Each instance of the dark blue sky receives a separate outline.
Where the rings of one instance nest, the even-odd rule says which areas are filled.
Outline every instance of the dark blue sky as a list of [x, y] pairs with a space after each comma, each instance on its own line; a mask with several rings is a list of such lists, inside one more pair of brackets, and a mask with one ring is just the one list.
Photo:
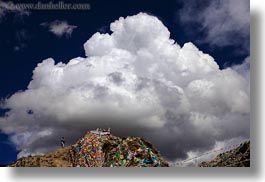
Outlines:
[[[6, 13], [0, 20], [0, 91], [0, 98], [5, 98], [20, 90], [26, 89], [28, 84], [31, 79], [33, 70], [42, 60], [50, 57], [54, 58], [56, 62], [68, 62], [69, 59], [79, 56], [85, 56], [83, 46], [84, 42], [92, 36], [96, 31], [109, 32], [109, 24], [120, 17], [133, 15], [143, 11], [158, 17], [165, 25], [171, 33], [171, 38], [182, 46], [186, 42], [194, 42], [198, 48], [214, 57], [220, 67], [228, 66], [241, 63], [245, 57], [249, 55], [248, 51], [240, 51], [241, 47], [237, 45], [239, 44], [222, 47], [212, 45], [198, 41], [202, 38], [203, 31], [197, 30], [195, 25], [190, 27], [179, 22], [178, 12], [182, 7], [181, 1], [173, 0], [166, 1], [158, 0], [101, 0], [72, 0], [67, 2], [83, 3], [88, 2], [91, 6], [91, 10], [59, 10], [55, 11], [49, 10], [37, 11], [31, 10], [29, 16], [20, 16], [13, 13]], [[57, 37], [42, 26], [39, 25], [44, 22], [51, 22], [57, 20], [66, 20], [69, 24], [77, 26], [70, 37]], [[0, 132], [0, 164], [6, 164], [16, 159], [17, 152], [10, 142], [8, 142], [8, 136]], [[1, 110], [0, 113], [3, 117], [5, 110]], [[20, 50], [15, 50], [15, 46], [20, 46]], [[41, 0], [41, 2], [50, 2]]]

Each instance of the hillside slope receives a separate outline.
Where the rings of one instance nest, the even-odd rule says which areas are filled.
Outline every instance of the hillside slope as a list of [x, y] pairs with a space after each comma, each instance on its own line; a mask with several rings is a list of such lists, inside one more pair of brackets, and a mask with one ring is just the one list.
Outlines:
[[85, 136], [79, 140], [73, 145], [65, 148], [61, 148], [45, 155], [33, 156], [24, 157], [18, 160], [9, 166], [14, 167], [168, 167], [169, 165], [161, 156], [158, 150], [155, 149], [150, 142], [144, 140], [138, 137], [133, 138], [131, 137], [122, 137], [124, 138], [117, 137], [107, 132], [99, 130], [88, 132]]
[[247, 142], [242, 143], [237, 147], [231, 150], [220, 154], [215, 158], [213, 160], [206, 162], [201, 162], [203, 163], [199, 164], [199, 167], [250, 167], [250, 141], [245, 141]]

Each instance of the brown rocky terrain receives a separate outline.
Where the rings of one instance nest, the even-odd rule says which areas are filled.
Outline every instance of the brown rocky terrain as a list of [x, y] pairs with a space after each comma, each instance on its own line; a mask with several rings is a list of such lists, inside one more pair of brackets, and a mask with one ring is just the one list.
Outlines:
[[67, 148], [61, 148], [45, 155], [31, 156], [24, 157], [19, 159], [14, 163], [8, 166], [13, 167], [71, 167], [72, 165], [72, 164], [69, 159], [69, 153], [70, 147], [65, 147]]
[[237, 147], [233, 149], [223, 153], [219, 154], [217, 157], [212, 160], [207, 162], [201, 162], [203, 163], [199, 164], [199, 167], [250, 167], [250, 141], [245, 141], [247, 142], [242, 143]]

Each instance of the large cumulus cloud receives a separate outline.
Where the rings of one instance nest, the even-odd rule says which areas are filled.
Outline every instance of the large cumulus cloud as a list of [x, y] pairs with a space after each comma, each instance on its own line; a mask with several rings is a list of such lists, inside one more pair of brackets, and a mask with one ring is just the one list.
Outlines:
[[123, 135], [141, 136], [151, 141], [162, 153], [168, 160], [182, 159], [186, 158], [188, 153], [195, 152], [201, 152], [211, 149], [216, 143], [237, 138], [249, 138], [249, 100], [248, 81], [242, 75], [230, 68], [221, 70], [211, 56], [200, 51], [195, 45], [190, 42], [181, 47], [170, 37], [170, 33], [160, 20], [144, 13], [139, 13], [138, 15], [122, 18], [110, 24], [111, 34], [105, 34], [95, 33], [84, 45], [86, 58], [77, 57], [66, 63], [57, 63], [51, 58], [45, 60], [37, 65], [33, 72], [33, 77], [26, 90], [19, 91], [3, 101], [3, 107], [11, 109], [0, 120], [0, 129], [10, 135], [12, 141], [20, 152], [19, 156], [46, 152], [58, 147], [58, 140], [64, 135], [69, 143], [72, 143], [86, 131], [98, 127], [111, 127], [114, 134]]

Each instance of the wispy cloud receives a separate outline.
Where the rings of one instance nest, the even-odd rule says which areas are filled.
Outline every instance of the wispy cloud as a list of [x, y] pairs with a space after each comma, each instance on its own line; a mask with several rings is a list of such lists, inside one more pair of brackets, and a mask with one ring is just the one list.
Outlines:
[[77, 26], [71, 25], [69, 25], [67, 21], [64, 21], [56, 20], [52, 22], [45, 22], [40, 24], [40, 25], [48, 28], [50, 32], [51, 32], [57, 36], [60, 37], [67, 36], [65, 37], [70, 37], [73, 31], [73, 30], [77, 28]]
[[183, 7], [178, 13], [179, 18], [182, 23], [189, 28], [195, 25], [195, 29], [186, 29], [192, 32], [196, 31], [196, 30], [204, 34], [199, 41], [220, 47], [225, 46], [236, 45], [242, 46], [245, 50], [249, 50], [249, 38], [250, 30], [249, 32], [250, 18], [250, 7], [249, 0], [206, 0], [202, 1], [190, 0], [183, 0]]
[[14, 51], [20, 51], [28, 46], [24, 43], [19, 43], [13, 47]]
[[29, 11], [27, 11], [23, 9], [21, 9], [17, 7], [11, 2], [6, 2], [0, 1], [0, 19], [4, 17], [7, 13], [14, 13], [20, 15], [29, 15]]
[[20, 51], [26, 48], [27, 47], [27, 43], [31, 36], [30, 36], [28, 31], [25, 29], [20, 29], [22, 30], [18, 30], [15, 35], [15, 43], [14, 48], [13, 46], [14, 51]]

